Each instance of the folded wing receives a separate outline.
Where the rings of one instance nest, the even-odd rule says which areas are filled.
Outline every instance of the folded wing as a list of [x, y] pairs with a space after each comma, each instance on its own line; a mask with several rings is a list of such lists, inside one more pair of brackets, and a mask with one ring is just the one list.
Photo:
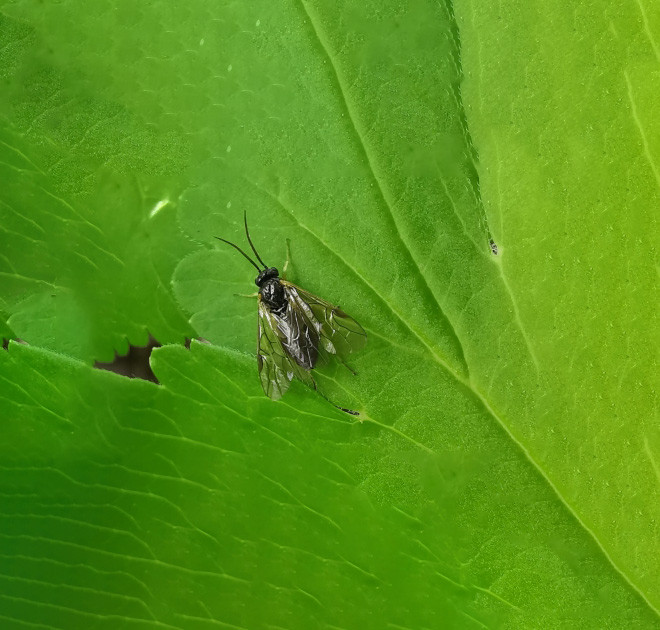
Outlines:
[[358, 323], [339, 308], [292, 284], [282, 280], [288, 305], [281, 315], [274, 314], [260, 299], [259, 304], [257, 353], [260, 378], [264, 392], [273, 400], [279, 399], [289, 388], [291, 380], [295, 377], [316, 390], [316, 386], [310, 372], [319, 362], [324, 364], [333, 354], [343, 361], [350, 353], [363, 349], [367, 340], [366, 332]]
[[271, 312], [260, 299], [259, 303], [257, 357], [261, 383], [265, 394], [276, 401], [288, 390], [291, 380], [295, 377], [311, 387], [315, 386], [309, 371], [316, 362], [318, 341], [311, 343], [314, 338], [307, 329], [307, 325], [302, 316], [291, 311], [290, 305], [281, 317]]
[[282, 281], [289, 301], [295, 308], [303, 313], [308, 327], [317, 331], [319, 338], [319, 351], [321, 355], [328, 354], [334, 354], [343, 360], [351, 353], [362, 349], [366, 344], [367, 336], [362, 326], [349, 316], [340, 308], [286, 281]]

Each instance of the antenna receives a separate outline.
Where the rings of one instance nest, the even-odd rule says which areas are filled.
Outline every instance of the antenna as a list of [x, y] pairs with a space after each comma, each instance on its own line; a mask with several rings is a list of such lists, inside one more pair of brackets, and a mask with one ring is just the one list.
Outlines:
[[233, 243], [229, 241], [219, 237], [215, 236], [215, 238], [222, 241], [231, 246], [237, 250], [260, 272], [262, 271], [252, 259], [239, 247]]
[[260, 257], [254, 246], [252, 242], [249, 234], [247, 222], [246, 211], [244, 211], [244, 220], [246, 235], [249, 243], [252, 249], [260, 263], [265, 267], [263, 268], [267, 268], [267, 266]]

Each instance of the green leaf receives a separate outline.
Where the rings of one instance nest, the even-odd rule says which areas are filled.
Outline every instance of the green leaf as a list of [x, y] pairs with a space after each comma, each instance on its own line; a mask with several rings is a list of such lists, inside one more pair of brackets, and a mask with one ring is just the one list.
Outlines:
[[[660, 436], [653, 419], [654, 275], [653, 211], [660, 200], [659, 13], [642, 1], [613, 8], [599, 0], [565, 9], [545, 3], [239, 3], [133, 4], [106, 0], [88, 6], [71, 0], [56, 4], [3, 3], [7, 45], [0, 47], [11, 98], [2, 104], [2, 165], [10, 185], [0, 193], [6, 242], [0, 305], [17, 337], [88, 361], [159, 324], [165, 341], [179, 340], [189, 329], [166, 286], [173, 268], [173, 293], [198, 334], [217, 346], [161, 347], [151, 360], [161, 385], [123, 379], [38, 348], [13, 344], [0, 357], [0, 417], [6, 420], [0, 467], [3, 618], [15, 627], [338, 628], [652, 628], [660, 626], [657, 539]], [[298, 383], [278, 404], [263, 397], [255, 370], [256, 304], [233, 294], [253, 291], [254, 270], [237, 252], [213, 239], [216, 235], [243, 244], [242, 211], [246, 210], [258, 251], [269, 264], [282, 265], [291, 238], [291, 280], [346, 309], [369, 333], [368, 347], [351, 361], [358, 377], [335, 365], [320, 371], [319, 384], [329, 398], [363, 413], [359, 423]], [[20, 239], [45, 243], [40, 259]], [[149, 256], [130, 247], [148, 236]], [[171, 202], [150, 217], [159, 199]]]
[[125, 105], [102, 97], [61, 58], [61, 47], [33, 25], [0, 14], [3, 33], [2, 60], [3, 98], [0, 102], [0, 204], [2, 251], [0, 258], [0, 308], [9, 314], [8, 322], [17, 338], [89, 361], [112, 359], [115, 351], [126, 352], [129, 343], [145, 345], [150, 331], [161, 343], [180, 341], [193, 334], [171, 296], [169, 282], [175, 264], [194, 247], [182, 238], [175, 219], [176, 196], [181, 185], [176, 176], [184, 150], [178, 137], [164, 129], [157, 132]]
[[[0, 410], [6, 420], [0, 474], [3, 502], [0, 554], [7, 566], [1, 595], [5, 620], [59, 627], [229, 627], [458, 627], [618, 627], [653, 627], [656, 617], [612, 568], [610, 562], [501, 430], [485, 423], [478, 401], [466, 399], [452, 404], [439, 432], [418, 443], [397, 427], [353, 421], [304, 388], [278, 404], [262, 396], [251, 359], [193, 342], [190, 352], [175, 346], [158, 349], [152, 362], [163, 387], [98, 371], [28, 347], [15, 345], [0, 355], [0, 377], [7, 386]], [[423, 388], [444, 377], [439, 370], [419, 373]], [[376, 356], [388, 353], [387, 344], [376, 342]], [[421, 403], [416, 414], [428, 414], [430, 405]]]

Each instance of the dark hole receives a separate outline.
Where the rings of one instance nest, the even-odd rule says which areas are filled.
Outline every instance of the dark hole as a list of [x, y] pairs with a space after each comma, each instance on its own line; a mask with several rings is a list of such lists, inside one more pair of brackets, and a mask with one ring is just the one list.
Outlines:
[[118, 354], [112, 362], [96, 362], [95, 367], [99, 369], [103, 369], [111, 371], [120, 375], [132, 378], [138, 378], [156, 383], [159, 383], [149, 364], [150, 355], [152, 350], [160, 345], [157, 340], [150, 336], [147, 346], [129, 346], [128, 352], [124, 355], [118, 356]]

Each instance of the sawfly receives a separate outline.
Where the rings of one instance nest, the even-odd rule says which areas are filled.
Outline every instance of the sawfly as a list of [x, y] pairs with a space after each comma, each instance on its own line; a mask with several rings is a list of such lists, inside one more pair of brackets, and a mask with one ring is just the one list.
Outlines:
[[[278, 400], [287, 391], [293, 378], [298, 379], [319, 393], [311, 370], [329, 360], [333, 355], [355, 374], [344, 360], [352, 352], [362, 349], [366, 345], [367, 337], [363, 327], [339, 308], [280, 277], [278, 269], [264, 264], [251, 239], [248, 228], [246, 214], [244, 214], [245, 233], [249, 244], [261, 267], [237, 245], [220, 237], [215, 237], [239, 251], [259, 271], [256, 278], [258, 306], [257, 361], [261, 384], [266, 395], [273, 400]], [[341, 410], [353, 415], [359, 415], [358, 412], [332, 404]]]

